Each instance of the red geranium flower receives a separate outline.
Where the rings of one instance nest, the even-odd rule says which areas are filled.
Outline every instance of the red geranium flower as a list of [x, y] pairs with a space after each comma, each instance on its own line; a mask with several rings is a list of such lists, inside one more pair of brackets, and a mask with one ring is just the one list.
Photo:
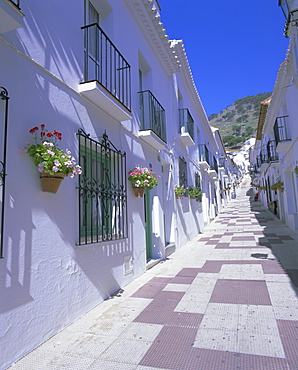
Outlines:
[[31, 129], [30, 128], [29, 133], [34, 134], [37, 130], [38, 132], [38, 127], [35, 127]]

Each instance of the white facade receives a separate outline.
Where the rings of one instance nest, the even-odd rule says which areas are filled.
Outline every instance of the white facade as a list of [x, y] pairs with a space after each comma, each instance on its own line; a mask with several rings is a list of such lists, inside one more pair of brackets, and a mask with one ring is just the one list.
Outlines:
[[[22, 0], [20, 9], [9, 0], [0, 0], [0, 52], [1, 57], [0, 84], [7, 90], [9, 99], [4, 209], [3, 257], [0, 261], [1, 370], [20, 358], [146, 271], [148, 261], [160, 261], [174, 248], [179, 248], [198, 234], [218, 214], [219, 190], [217, 163], [219, 150], [192, 78], [182, 41], [169, 41], [161, 22], [158, 4], [147, 0], [93, 0], [89, 2], [64, 0], [41, 3], [36, 0]], [[112, 202], [111, 192], [103, 202], [103, 193], [91, 182], [84, 185], [81, 177], [64, 179], [56, 195], [41, 191], [39, 175], [29, 155], [19, 151], [31, 137], [28, 130], [45, 123], [47, 129], [62, 132], [61, 148], [68, 148], [78, 162], [80, 149], [77, 132], [81, 129], [94, 141], [101, 143], [105, 134], [117, 150], [126, 153], [126, 172], [137, 166], [151, 168], [159, 177], [159, 185], [142, 198], [136, 198], [130, 183], [125, 179], [127, 194], [125, 206], [127, 221], [122, 230], [126, 237], [90, 243], [80, 243], [81, 219], [85, 211], [93, 219], [92, 204], [107, 206]], [[165, 112], [165, 138], [152, 126], [146, 128], [140, 117], [140, 110], [147, 108], [140, 100], [140, 92], [149, 90]], [[97, 35], [103, 31], [110, 49], [127, 62], [130, 68], [105, 56], [111, 62], [102, 72], [107, 78], [98, 84], [99, 75], [92, 75], [91, 68], [105, 64], [100, 58]], [[184, 183], [188, 186], [200, 186], [203, 191], [202, 201], [175, 198], [174, 185]], [[79, 188], [93, 197], [84, 211], [79, 208]], [[96, 15], [99, 28], [88, 33], [90, 44], [86, 40], [86, 30], [81, 27], [90, 25]], [[181, 111], [189, 112], [192, 119], [189, 126], [178, 118]], [[0, 99], [1, 127], [4, 128], [5, 104], [7, 99]], [[124, 79], [129, 76], [119, 70], [131, 71], [127, 84], [112, 77], [112, 71]], [[209, 155], [206, 159], [201, 156], [199, 145], [203, 146]], [[88, 51], [89, 76], [86, 75], [86, 47]], [[106, 216], [115, 218], [115, 206]], [[115, 234], [107, 232], [106, 237], [113, 238]], [[5, 140], [2, 134], [1, 141], [2, 148]], [[105, 84], [112, 79], [114, 85]], [[102, 218], [101, 209], [96, 216]]]

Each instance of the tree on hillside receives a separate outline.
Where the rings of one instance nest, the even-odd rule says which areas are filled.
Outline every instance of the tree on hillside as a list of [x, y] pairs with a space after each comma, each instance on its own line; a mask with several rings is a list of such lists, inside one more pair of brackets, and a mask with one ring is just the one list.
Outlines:
[[241, 131], [241, 127], [237, 125], [233, 125], [232, 128], [233, 132], [235, 136], [240, 136]]
[[253, 127], [249, 125], [245, 127], [245, 130], [247, 137], [251, 137], [254, 131]]

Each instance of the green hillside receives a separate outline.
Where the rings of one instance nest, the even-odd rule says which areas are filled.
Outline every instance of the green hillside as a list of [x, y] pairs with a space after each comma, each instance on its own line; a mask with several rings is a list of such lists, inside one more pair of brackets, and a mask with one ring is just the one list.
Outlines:
[[255, 96], [248, 96], [244, 98], [236, 100], [232, 105], [230, 105], [217, 114], [211, 114], [209, 117], [210, 124], [219, 129], [223, 141], [228, 149], [236, 149], [244, 143], [248, 138], [255, 137], [260, 108], [260, 102], [264, 100], [272, 94], [270, 91], [266, 93], [261, 93]]

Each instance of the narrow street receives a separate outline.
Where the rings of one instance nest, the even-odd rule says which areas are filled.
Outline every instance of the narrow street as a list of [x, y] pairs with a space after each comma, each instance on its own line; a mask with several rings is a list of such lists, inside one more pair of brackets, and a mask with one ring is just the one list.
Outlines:
[[29, 354], [10, 368], [14, 370], [36, 369], [41, 370], [85, 369], [108, 370], [235, 370], [298, 370], [298, 235], [294, 233], [258, 202], [254, 201], [249, 177], [245, 177], [237, 196], [211, 224], [197, 238], [137, 279], [117, 295], [104, 302], [70, 326]]

